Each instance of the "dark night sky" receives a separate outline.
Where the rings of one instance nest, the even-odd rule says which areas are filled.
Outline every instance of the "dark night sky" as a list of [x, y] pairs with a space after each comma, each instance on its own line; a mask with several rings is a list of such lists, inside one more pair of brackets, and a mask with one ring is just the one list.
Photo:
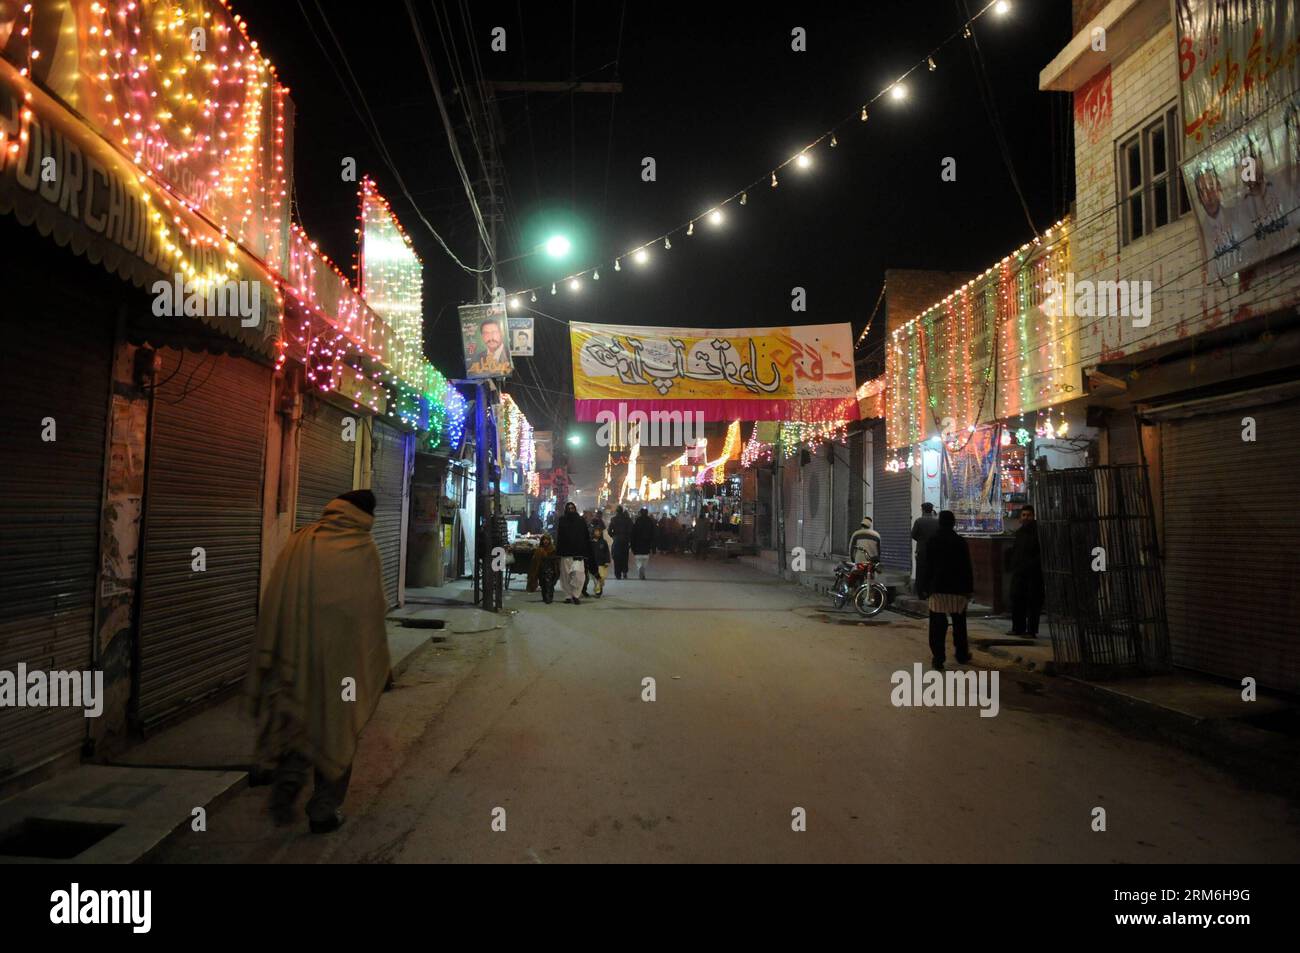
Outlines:
[[[966, 41], [956, 39], [936, 56], [938, 70], [913, 73], [907, 103], [878, 102], [869, 121], [844, 127], [835, 150], [820, 146], [811, 171], [786, 170], [777, 189], [756, 187], [745, 208], [733, 207], [724, 228], [674, 236], [672, 251], [657, 250], [652, 267], [613, 273], [612, 257], [687, 220], [797, 152], [961, 27], [961, 0], [874, 0], [870, 4], [808, 3], [777, 16], [752, 3], [494, 2], [434, 2], [468, 76], [471, 37], [487, 79], [621, 80], [620, 95], [503, 94], [499, 106], [506, 137], [502, 151], [509, 188], [500, 258], [519, 255], [565, 217], [580, 224], [584, 237], [564, 267], [534, 259], [502, 266], [507, 289], [546, 282], [535, 307], [561, 320], [710, 327], [849, 322], [860, 332], [872, 311], [887, 267], [982, 270], [1032, 236], [986, 119]], [[463, 373], [454, 306], [475, 296], [474, 281], [450, 262], [400, 191], [343, 91], [350, 80], [320, 17], [323, 8], [401, 175], [424, 214], [463, 261], [476, 262], [476, 233], [403, 1], [288, 0], [274, 5], [238, 5], [296, 102], [296, 197], [301, 223], [346, 270], [355, 249], [356, 185], [340, 181], [340, 159], [352, 155], [388, 196], [425, 262], [426, 353], [450, 377]], [[1017, 174], [1039, 229], [1063, 215], [1073, 190], [1064, 97], [1037, 91], [1037, 74], [1071, 37], [1069, 0], [1014, 0], [1010, 17], [983, 16], [975, 27]], [[537, 427], [563, 429], [572, 414], [565, 328], [538, 315], [540, 356], [532, 360], [544, 391], [510, 386]], [[465, 119], [429, 0], [413, 0], [454, 119]], [[550, 280], [594, 263], [602, 265], [600, 282], [551, 297]], [[598, 477], [595, 448], [577, 462], [581, 487]], [[940, 182], [940, 162], [946, 155], [957, 159], [957, 182]], [[790, 288], [807, 289], [807, 313], [790, 312]], [[808, 53], [790, 51], [790, 30], [807, 29]], [[658, 182], [640, 181], [643, 156], [657, 159]], [[491, 52], [491, 29], [506, 27], [508, 52]], [[309, 20], [344, 76], [341, 84], [308, 26]], [[474, 176], [477, 160], [462, 128], [461, 149]], [[985, 0], [966, 0], [974, 13]]]

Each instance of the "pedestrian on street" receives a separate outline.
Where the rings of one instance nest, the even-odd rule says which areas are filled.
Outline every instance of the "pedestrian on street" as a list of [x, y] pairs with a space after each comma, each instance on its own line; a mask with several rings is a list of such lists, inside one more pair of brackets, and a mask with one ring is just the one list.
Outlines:
[[916, 569], [914, 579], [914, 589], [917, 595], [921, 596], [922, 580], [926, 577], [927, 544], [937, 532], [939, 528], [938, 520], [935, 516], [934, 505], [929, 502], [924, 502], [921, 508], [922, 512], [920, 517], [915, 520], [911, 529], [910, 538], [916, 542]]
[[703, 559], [707, 554], [711, 530], [708, 518], [707, 512], [702, 512], [697, 518], [693, 529], [692, 540], [696, 559]]
[[592, 581], [595, 597], [599, 599], [602, 595], [609, 564], [611, 560], [610, 546], [602, 525], [601, 527], [593, 527], [590, 549], [590, 555], [586, 563], [587, 575]]
[[383, 586], [381, 556], [371, 535], [376, 501], [371, 490], [353, 490], [329, 502], [318, 520], [294, 532], [277, 558], [262, 595], [251, 662], [244, 686], [258, 722], [257, 756], [260, 765], [274, 765], [270, 812], [277, 825], [292, 824], [294, 805], [314, 768], [314, 790], [305, 808], [312, 833], [329, 833], [343, 824], [342, 810], [360, 733], [369, 720], [390, 677], [391, 668], [385, 618], [388, 606]]
[[544, 604], [552, 603], [555, 584], [558, 573], [558, 558], [553, 540], [549, 534], [544, 534], [534, 550], [530, 561], [527, 584], [527, 592], [534, 592], [540, 587]]
[[622, 506], [618, 506], [615, 515], [610, 521], [609, 533], [613, 540], [612, 550], [615, 579], [626, 579], [628, 572], [629, 556], [633, 522]]
[[878, 532], [873, 529], [871, 517], [863, 517], [860, 528], [851, 535], [849, 547], [851, 558], [855, 563], [873, 563], [879, 560], [881, 549], [881, 538]]
[[938, 516], [938, 531], [927, 542], [926, 574], [921, 581], [920, 596], [927, 599], [929, 614], [929, 637], [933, 669], [942, 670], [945, 662], [946, 631], [951, 617], [955, 654], [958, 664], [969, 664], [971, 660], [968, 642], [966, 611], [974, 590], [973, 571], [967, 541], [955, 532], [955, 513], [945, 509]]
[[645, 572], [654, 544], [655, 525], [648, 513], [647, 508], [642, 507], [632, 529], [631, 542], [631, 548], [635, 558], [638, 573], [641, 580], [646, 578]]
[[1034, 508], [1026, 504], [1020, 511], [1021, 525], [1015, 534], [1009, 555], [1009, 563], [1012, 575], [1010, 591], [1012, 607], [1012, 635], [1036, 638], [1038, 633], [1040, 618], [1044, 600], [1044, 580], [1041, 561], [1041, 550]]
[[585, 580], [585, 562], [590, 552], [590, 530], [573, 502], [566, 502], [564, 514], [557, 523], [556, 536], [557, 551], [560, 558], [560, 584], [566, 595], [566, 603], [580, 604], [579, 596]]
[[[592, 530], [597, 531], [606, 543], [612, 542], [612, 538], [607, 533], [602, 511], [597, 510], [589, 524]], [[587, 569], [582, 588], [581, 597], [586, 598], [588, 594], [588, 586], [593, 580], [590, 561], [586, 561], [585, 565]], [[601, 588], [603, 589], [603, 575]]]

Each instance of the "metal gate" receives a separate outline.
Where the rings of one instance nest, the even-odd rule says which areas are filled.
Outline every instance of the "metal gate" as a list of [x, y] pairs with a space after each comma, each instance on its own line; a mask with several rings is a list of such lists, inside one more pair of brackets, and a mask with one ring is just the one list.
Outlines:
[[[5, 267], [6, 301], [3, 311], [0, 374], [7, 388], [0, 414], [0, 466], [4, 490], [0, 495], [0, 581], [0, 670], [16, 672], [20, 662], [32, 670], [81, 672], [90, 668], [95, 626], [94, 612], [113, 336], [111, 316], [92, 288], [80, 283], [51, 285], [51, 272], [22, 269]], [[19, 707], [0, 706], [0, 782], [79, 747], [86, 735], [87, 721], [81, 709], [66, 707]]]
[[1045, 605], [1057, 666], [1088, 677], [1164, 671], [1171, 667], [1163, 581], [1146, 469], [1140, 466], [1109, 466], [1048, 471], [1036, 474], [1031, 490], [1040, 539], [1045, 587]]
[[372, 488], [376, 496], [376, 508], [372, 534], [382, 559], [384, 588], [390, 607], [398, 604], [401, 569], [401, 550], [404, 533], [403, 519], [404, 501], [407, 490], [407, 459], [408, 437], [404, 432], [376, 420], [373, 424], [371, 445], [372, 455]]
[[854, 478], [850, 464], [851, 447], [846, 443], [830, 443], [829, 446], [833, 455], [831, 485], [831, 520], [829, 553], [848, 555], [848, 539], [860, 518], [861, 514], [855, 519], [851, 519], [849, 510], [850, 484]]
[[[1260, 685], [1300, 693], [1300, 655], [1296, 653], [1295, 620], [1300, 612], [1300, 584], [1296, 580], [1300, 554], [1300, 512], [1289, 502], [1300, 474], [1300, 402], [1293, 400], [1220, 409], [1207, 405], [1198, 406], [1182, 419], [1167, 419], [1161, 425], [1161, 462], [1169, 623], [1174, 661], [1180, 665], [1233, 679], [1253, 676]], [[1243, 440], [1245, 419], [1253, 425], [1252, 440]]]
[[907, 469], [894, 473], [886, 470], [886, 440], [884, 423], [879, 423], [873, 430], [873, 527], [881, 534], [881, 559], [885, 568], [907, 572], [910, 579], [912, 571], [912, 546], [910, 536], [912, 517], [911, 507], [912, 475]]
[[[337, 496], [354, 488], [354, 467], [358, 434], [363, 420], [323, 401], [317, 400], [311, 410], [303, 417], [299, 432], [298, 492], [295, 510], [295, 527], [299, 528], [320, 518], [325, 506]], [[352, 418], [351, 440], [345, 440], [345, 421]]]
[[[244, 676], [255, 628], [259, 594], [265, 448], [272, 370], [246, 359], [165, 349], [152, 412], [142, 548], [142, 578], [138, 654], [136, 715], [146, 729], [240, 680]], [[203, 571], [193, 571], [198, 546], [207, 562]]]

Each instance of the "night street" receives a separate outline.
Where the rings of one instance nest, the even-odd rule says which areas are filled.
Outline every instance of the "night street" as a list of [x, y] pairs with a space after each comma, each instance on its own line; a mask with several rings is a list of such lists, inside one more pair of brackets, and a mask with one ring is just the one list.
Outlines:
[[[816, 598], [735, 564], [665, 556], [652, 561], [652, 579], [611, 582], [606, 596], [573, 607], [512, 591], [505, 606], [518, 612], [438, 712], [403, 709], [404, 718], [428, 717], [427, 730], [392, 764], [393, 776], [333, 842], [275, 832], [264, 812], [265, 788], [252, 788], [212, 815], [207, 834], [184, 836], [158, 858], [161, 862], [498, 863], [610, 862], [825, 862], [994, 863], [1293, 862], [1300, 854], [1300, 826], [1285, 799], [1251, 790], [1205, 762], [1160, 744], [1107, 729], [1052, 693], [1035, 694], [1004, 678], [998, 717], [980, 718], [976, 709], [906, 709], [890, 705], [890, 674], [923, 658], [922, 622], [889, 613], [863, 626]], [[384, 710], [401, 691], [386, 696], [369, 731], [386, 750], [395, 725]], [[1108, 810], [1107, 832], [1089, 829], [1094, 806]], [[807, 810], [806, 833], [790, 829], [795, 806]], [[656, 679], [656, 701], [640, 700], [646, 676]], [[491, 830], [495, 807], [506, 808], [506, 831]], [[440, 671], [432, 666], [401, 681], [412, 686]]]

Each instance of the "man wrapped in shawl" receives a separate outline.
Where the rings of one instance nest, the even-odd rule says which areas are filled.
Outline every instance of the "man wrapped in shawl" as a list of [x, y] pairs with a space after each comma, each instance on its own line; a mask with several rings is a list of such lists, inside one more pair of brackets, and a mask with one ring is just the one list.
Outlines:
[[257, 755], [260, 765], [275, 765], [270, 811], [277, 824], [291, 824], [294, 804], [314, 767], [315, 787], [306, 809], [313, 833], [328, 833], [343, 824], [342, 807], [360, 732], [374, 712], [391, 671], [385, 623], [387, 603], [382, 583], [380, 555], [371, 535], [376, 498], [370, 490], [353, 490], [329, 502], [319, 520], [295, 532], [276, 561], [262, 596], [253, 656], [246, 685], [259, 726]]

